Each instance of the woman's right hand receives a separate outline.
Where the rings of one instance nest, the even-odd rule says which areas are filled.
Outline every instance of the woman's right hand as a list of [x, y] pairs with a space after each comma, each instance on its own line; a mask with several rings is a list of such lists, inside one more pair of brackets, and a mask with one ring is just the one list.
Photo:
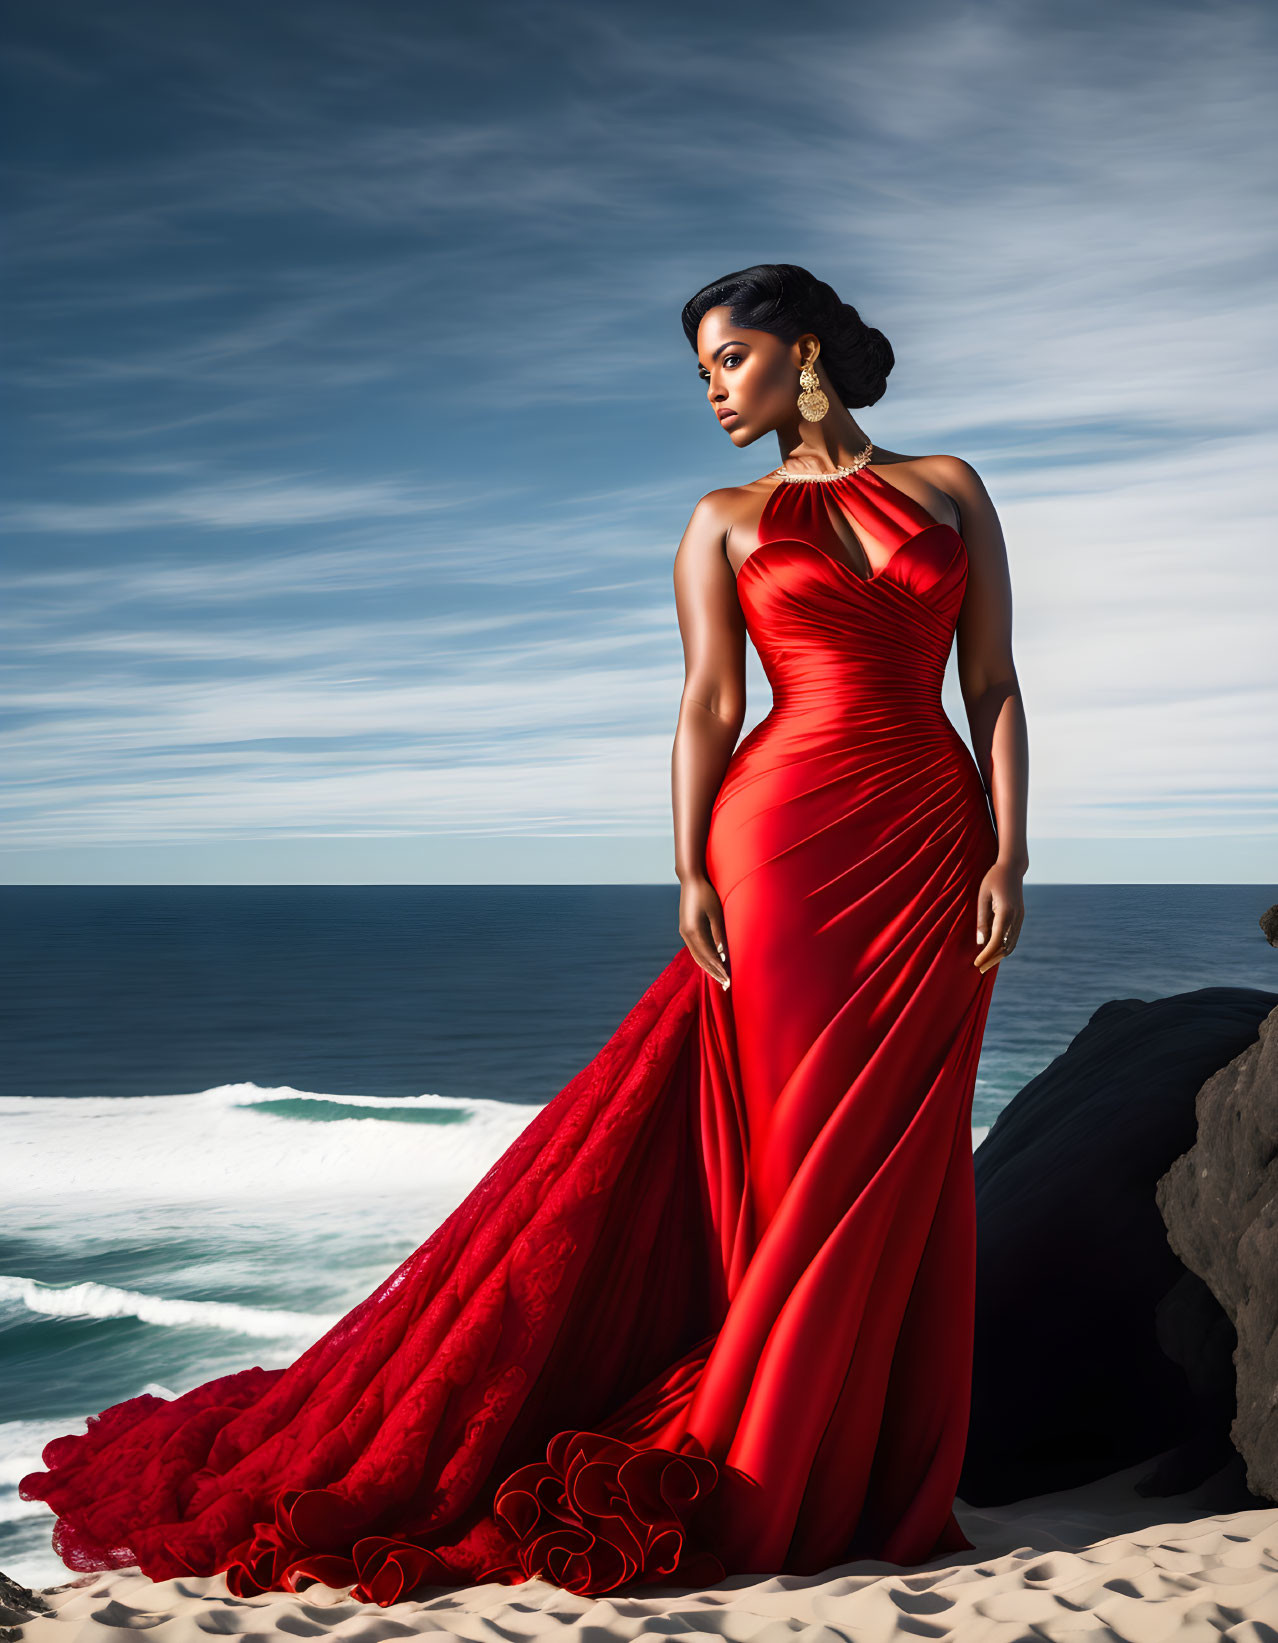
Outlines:
[[721, 903], [717, 892], [707, 877], [702, 876], [683, 881], [680, 900], [679, 933], [699, 966], [726, 990], [731, 985], [727, 966], [726, 935]]

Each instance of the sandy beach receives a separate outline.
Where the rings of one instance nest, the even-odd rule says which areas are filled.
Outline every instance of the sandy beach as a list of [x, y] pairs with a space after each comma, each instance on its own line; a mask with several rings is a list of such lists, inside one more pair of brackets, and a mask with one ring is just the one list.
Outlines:
[[907, 1571], [866, 1560], [812, 1577], [737, 1577], [699, 1593], [653, 1587], [601, 1598], [582, 1599], [540, 1581], [431, 1592], [384, 1609], [352, 1602], [345, 1592], [315, 1585], [296, 1595], [275, 1593], [245, 1600], [230, 1596], [221, 1577], [150, 1582], [135, 1569], [77, 1577], [42, 1594], [51, 1612], [29, 1618], [4, 1613], [5, 1637], [27, 1643], [119, 1643], [141, 1631], [156, 1643], [198, 1643], [210, 1633], [257, 1637], [333, 1637], [358, 1643], [430, 1633], [480, 1640], [535, 1638], [589, 1639], [709, 1635], [768, 1643], [795, 1637], [806, 1639], [956, 1639], [966, 1643], [1010, 1643], [1016, 1639], [1094, 1637], [1136, 1643], [1228, 1639], [1241, 1643], [1271, 1643], [1278, 1638], [1278, 1505], [1238, 1510], [1236, 1474], [1230, 1469], [1185, 1495], [1147, 1501], [1132, 1486], [1150, 1467], [1144, 1463], [1094, 1484], [996, 1509], [959, 1508], [958, 1515], [974, 1551]]

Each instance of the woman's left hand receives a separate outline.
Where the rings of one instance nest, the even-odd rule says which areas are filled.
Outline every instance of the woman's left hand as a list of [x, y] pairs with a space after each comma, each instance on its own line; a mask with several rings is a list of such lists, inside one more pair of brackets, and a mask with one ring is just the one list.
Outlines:
[[1008, 956], [1014, 948], [1024, 921], [1023, 879], [1024, 872], [1012, 865], [996, 862], [988, 871], [982, 881], [978, 895], [977, 926], [977, 941], [984, 944], [974, 960], [975, 965], [982, 973]]

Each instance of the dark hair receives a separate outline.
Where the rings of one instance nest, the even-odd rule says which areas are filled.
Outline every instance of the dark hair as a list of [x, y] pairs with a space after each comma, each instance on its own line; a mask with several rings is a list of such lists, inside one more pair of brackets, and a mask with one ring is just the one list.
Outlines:
[[699, 323], [710, 307], [729, 305], [733, 323], [739, 327], [767, 331], [788, 344], [809, 331], [821, 340], [820, 361], [839, 400], [849, 409], [872, 405], [883, 396], [894, 361], [893, 350], [882, 331], [866, 325], [854, 307], [841, 301], [831, 286], [795, 264], [761, 264], [724, 276], [700, 289], [682, 309], [682, 327], [695, 351]]

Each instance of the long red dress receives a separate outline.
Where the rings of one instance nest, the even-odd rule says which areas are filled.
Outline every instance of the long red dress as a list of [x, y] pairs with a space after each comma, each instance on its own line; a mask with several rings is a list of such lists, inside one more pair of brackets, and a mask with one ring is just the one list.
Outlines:
[[[732, 986], [724, 992], [681, 946], [596, 1055], [532, 1121], [447, 1220], [388, 1279], [289, 1367], [222, 1376], [171, 1400], [146, 1394], [107, 1409], [82, 1433], [53, 1440], [20, 1492], [55, 1509], [54, 1547], [73, 1570], [138, 1565], [153, 1578], [221, 1572], [238, 1595], [320, 1581], [386, 1605], [419, 1587], [542, 1578], [587, 1595], [632, 1582], [700, 1586], [734, 1573], [814, 1573], [864, 1555], [909, 1565], [970, 1547], [951, 1510], [966, 1443], [974, 1308], [975, 1224], [969, 1107], [996, 970], [975, 969], [977, 889], [998, 845], [978, 767], [941, 707], [941, 681], [968, 576], [963, 539], [867, 466], [830, 482], [777, 482], [737, 585], [746, 623], [772, 685], [774, 707], [736, 748], [712, 810], [706, 867], [723, 903]], [[874, 549], [871, 577], [854, 570], [836, 525], [840, 513]]]

